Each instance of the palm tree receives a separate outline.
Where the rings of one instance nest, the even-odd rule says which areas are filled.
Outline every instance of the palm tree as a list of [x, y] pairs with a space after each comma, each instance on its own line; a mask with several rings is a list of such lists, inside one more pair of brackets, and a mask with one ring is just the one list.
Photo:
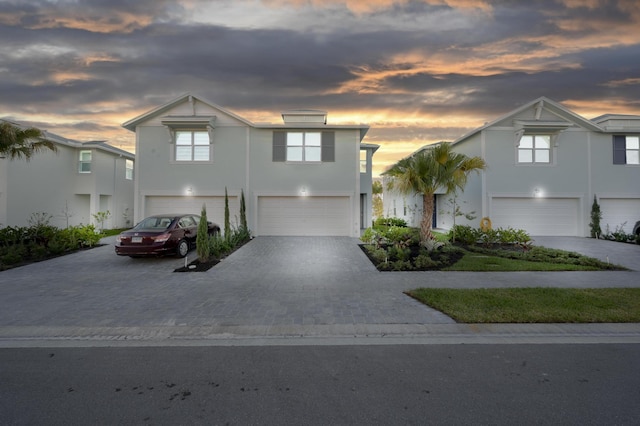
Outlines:
[[51, 141], [45, 138], [43, 132], [36, 128], [31, 127], [27, 128], [22, 128], [6, 121], [0, 121], [0, 156], [8, 156], [11, 160], [20, 159], [30, 160], [34, 153], [40, 152], [46, 150], [57, 151], [56, 145]]
[[421, 194], [423, 198], [423, 213], [420, 226], [420, 234], [421, 244], [434, 239], [431, 226], [434, 207], [433, 199], [435, 193], [440, 187], [449, 193], [458, 189], [463, 190], [466, 184], [468, 175], [472, 172], [478, 172], [487, 168], [485, 161], [479, 157], [469, 157], [464, 154], [453, 152], [450, 143], [441, 143], [423, 150], [411, 156], [401, 160], [383, 174], [391, 178], [387, 185], [388, 189], [405, 194]]

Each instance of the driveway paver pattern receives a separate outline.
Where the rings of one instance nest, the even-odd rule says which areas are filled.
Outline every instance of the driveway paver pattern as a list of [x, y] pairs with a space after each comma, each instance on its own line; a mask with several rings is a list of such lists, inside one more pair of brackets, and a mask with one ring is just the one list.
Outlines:
[[257, 237], [207, 272], [173, 273], [174, 269], [183, 265], [184, 259], [168, 258], [133, 259], [114, 255], [112, 244], [11, 270], [0, 272], [0, 338], [34, 338], [38, 337], [81, 338], [106, 335], [115, 338], [133, 338], [218, 335], [239, 332], [261, 336], [295, 334], [301, 330], [321, 329], [322, 333], [357, 334], [372, 327], [381, 333], [394, 327], [457, 326], [452, 319], [406, 296], [403, 291], [419, 287], [445, 287], [456, 288], [542, 286], [573, 287], [627, 287], [640, 285], [640, 274], [634, 271], [537, 273], [399, 272], [378, 272], [358, 246], [358, 239], [344, 237]]

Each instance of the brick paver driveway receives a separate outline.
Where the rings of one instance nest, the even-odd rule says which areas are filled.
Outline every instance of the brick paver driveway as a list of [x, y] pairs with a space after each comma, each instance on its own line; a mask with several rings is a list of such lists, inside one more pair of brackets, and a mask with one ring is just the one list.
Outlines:
[[58, 336], [62, 337], [107, 335], [145, 338], [151, 335], [212, 334], [250, 328], [254, 334], [267, 335], [276, 329], [286, 334], [287, 327], [321, 325], [331, 327], [377, 324], [416, 324], [453, 323], [451, 319], [418, 303], [402, 293], [406, 289], [401, 279], [398, 285], [380, 279], [382, 274], [373, 267], [357, 245], [358, 239], [326, 237], [258, 237], [205, 273], [174, 273], [173, 269], [182, 265], [183, 260], [173, 258], [151, 259], [132, 259], [115, 255], [110, 245], [11, 270], [0, 272], [0, 337]]

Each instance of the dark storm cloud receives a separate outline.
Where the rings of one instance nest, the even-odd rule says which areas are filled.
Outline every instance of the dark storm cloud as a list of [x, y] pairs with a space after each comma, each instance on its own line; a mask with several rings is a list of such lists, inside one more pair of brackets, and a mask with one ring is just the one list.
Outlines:
[[[147, 110], [190, 90], [235, 111], [273, 111], [275, 121], [282, 109], [304, 107], [383, 116], [367, 138], [375, 141], [452, 140], [469, 130], [461, 120], [471, 117], [488, 121], [542, 95], [558, 100], [600, 101], [640, 107], [640, 39], [632, 30], [640, 27], [638, 9], [633, 1], [599, 1], [576, 6], [574, 1], [490, 2], [492, 10], [466, 9], [420, 1], [395, 2], [360, 13], [338, 2], [281, 2], [267, 8], [260, 2], [217, 1], [213, 18], [228, 12], [229, 19], [193, 19], [212, 2], [100, 0], [66, 1], [0, 1], [0, 115], [26, 116], [46, 113], [66, 119], [69, 129], [97, 134], [118, 128], [106, 116]], [[241, 25], [233, 21], [243, 19], [241, 6], [253, 20]], [[403, 117], [415, 117], [416, 124], [401, 122]], [[454, 118], [437, 124], [432, 117]], [[125, 115], [120, 122], [133, 118]]]

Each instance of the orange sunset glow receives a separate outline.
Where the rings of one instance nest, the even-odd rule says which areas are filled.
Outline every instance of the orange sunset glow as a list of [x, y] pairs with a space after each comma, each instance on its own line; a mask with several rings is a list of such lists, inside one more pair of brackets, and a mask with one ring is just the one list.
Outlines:
[[126, 8], [105, 0], [86, 3], [65, 0], [39, 3], [31, 8], [20, 2], [0, 2], [1, 78], [0, 117], [29, 124], [78, 141], [102, 140], [126, 150], [134, 151], [134, 134], [121, 128], [121, 124], [186, 92], [196, 93], [253, 122], [281, 122], [280, 111], [292, 108], [327, 109], [330, 124], [367, 123], [371, 128], [364, 142], [381, 145], [374, 158], [374, 175], [422, 146], [443, 140], [451, 140], [540, 96], [548, 96], [589, 119], [605, 113], [640, 114], [640, 9], [633, 0], [612, 2], [569, 0], [537, 2], [499, 2], [464, 0], [337, 0], [325, 1], [281, 0], [208, 2], [192, 0], [169, 3], [144, 0]]

